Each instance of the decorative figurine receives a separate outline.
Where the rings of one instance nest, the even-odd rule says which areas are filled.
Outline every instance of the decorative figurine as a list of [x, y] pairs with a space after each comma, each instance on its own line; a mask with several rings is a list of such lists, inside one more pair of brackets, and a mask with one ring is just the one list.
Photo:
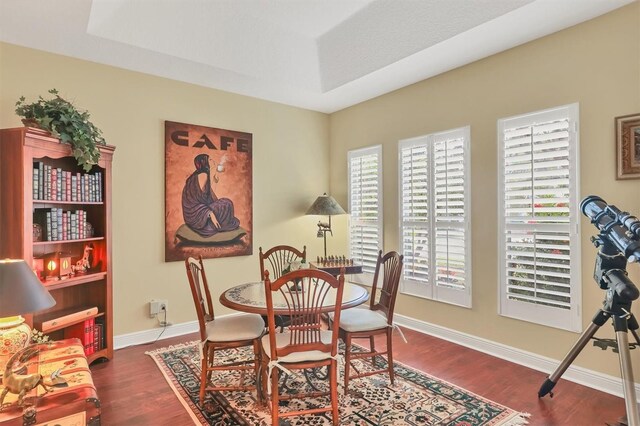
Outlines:
[[19, 374], [20, 371], [24, 369], [24, 365], [19, 371], [14, 371], [13, 366], [18, 359], [23, 363], [37, 354], [39, 350], [37, 345], [31, 345], [15, 353], [9, 360], [6, 365], [2, 381], [4, 389], [0, 395], [0, 410], [3, 408], [4, 400], [8, 392], [18, 395], [17, 406], [24, 406], [24, 398], [27, 393], [40, 385], [45, 391], [45, 393], [52, 391], [53, 387], [60, 386], [67, 386], [66, 380], [59, 376], [60, 370], [54, 371], [50, 377], [50, 383], [44, 384], [44, 378], [40, 373], [24, 374]]
[[77, 274], [82, 274], [86, 273], [91, 269], [93, 262], [93, 253], [94, 247], [92, 243], [84, 245], [83, 257], [77, 261], [73, 271]]

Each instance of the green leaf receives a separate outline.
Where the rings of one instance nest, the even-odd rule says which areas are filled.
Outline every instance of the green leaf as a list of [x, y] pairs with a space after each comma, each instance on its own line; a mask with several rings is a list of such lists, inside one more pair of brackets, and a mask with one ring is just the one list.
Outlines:
[[91, 167], [99, 161], [100, 153], [97, 144], [106, 144], [102, 131], [89, 120], [90, 116], [89, 112], [85, 110], [79, 110], [70, 102], [60, 96], [58, 90], [54, 88], [48, 91], [54, 98], [46, 99], [41, 96], [34, 102], [27, 104], [24, 96], [20, 97], [16, 104], [15, 112], [18, 116], [36, 121], [40, 127], [49, 131], [62, 142], [71, 144], [73, 148], [73, 154], [80, 166], [86, 171], [90, 171]]

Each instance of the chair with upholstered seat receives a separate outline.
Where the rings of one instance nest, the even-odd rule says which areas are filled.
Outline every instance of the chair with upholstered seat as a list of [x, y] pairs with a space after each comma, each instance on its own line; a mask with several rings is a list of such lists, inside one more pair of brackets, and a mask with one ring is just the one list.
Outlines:
[[[339, 325], [340, 335], [345, 344], [345, 375], [344, 380], [345, 392], [348, 392], [348, 384], [351, 379], [388, 372], [392, 385], [394, 382], [392, 338], [394, 309], [403, 263], [403, 256], [394, 251], [388, 253], [382, 256], [382, 251], [379, 251], [371, 292], [369, 307], [345, 310], [341, 316]], [[369, 340], [370, 351], [352, 351], [352, 340], [365, 338]], [[359, 371], [351, 361], [364, 358], [371, 358], [372, 370], [366, 371]], [[387, 344], [385, 350], [375, 350], [375, 335], [386, 335]], [[376, 366], [375, 357], [386, 355], [388, 364], [386, 368], [380, 369]], [[378, 281], [381, 276], [382, 284], [378, 295]], [[351, 375], [352, 367], [356, 374]]]
[[[292, 246], [284, 245], [279, 245], [271, 248], [264, 252], [261, 246], [259, 249], [260, 276], [261, 281], [265, 281], [265, 271], [269, 271], [269, 275], [272, 281], [277, 279], [290, 270], [290, 265], [294, 262], [301, 262], [306, 261], [306, 246], [303, 246], [303, 250], [301, 251]], [[280, 315], [276, 317], [276, 324], [282, 332], [288, 324], [289, 318]], [[263, 317], [263, 321], [267, 321], [266, 317]]]
[[[256, 389], [255, 382], [259, 374], [260, 356], [260, 338], [264, 333], [265, 323], [259, 315], [251, 314], [215, 319], [211, 296], [201, 256], [198, 260], [190, 256], [185, 262], [189, 282], [197, 313], [200, 335], [201, 365], [200, 390], [200, 406], [203, 406], [205, 391], [248, 390]], [[223, 364], [214, 365], [214, 355], [216, 350], [241, 348], [247, 346], [253, 346], [254, 356], [252, 360]], [[239, 386], [227, 384], [217, 385], [212, 382], [212, 371], [239, 370], [241, 374]], [[245, 374], [248, 370], [253, 372], [253, 384], [245, 384]]]
[[[267, 271], [265, 279], [265, 290], [268, 314], [269, 333], [262, 338], [262, 368], [263, 386], [270, 387], [272, 424], [278, 426], [280, 417], [286, 417], [331, 412], [334, 426], [339, 423], [337, 386], [338, 329], [328, 330], [323, 329], [322, 313], [326, 312], [325, 304], [334, 305], [330, 309], [334, 316], [336, 323], [339, 324], [344, 283], [344, 268], [337, 278], [326, 272], [315, 269], [302, 269], [291, 272], [272, 282]], [[281, 396], [278, 384], [280, 371], [288, 372], [321, 367], [329, 367], [329, 391], [318, 390], [293, 394], [288, 392]], [[331, 406], [317, 407], [315, 401], [311, 408], [284, 412], [279, 411], [279, 401], [318, 396], [330, 396]], [[290, 318], [290, 323], [285, 332], [276, 334], [274, 299], [278, 301], [279, 310]]]

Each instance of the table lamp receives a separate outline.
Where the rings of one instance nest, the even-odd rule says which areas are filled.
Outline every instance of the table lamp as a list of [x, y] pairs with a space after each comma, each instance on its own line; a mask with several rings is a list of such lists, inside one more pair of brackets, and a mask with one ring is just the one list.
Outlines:
[[22, 259], [6, 259], [0, 261], [0, 356], [10, 355], [27, 346], [30, 342], [31, 330], [21, 315], [40, 311], [54, 306], [56, 302], [36, 276], [33, 270]]
[[324, 193], [323, 195], [318, 197], [307, 211], [305, 215], [318, 215], [329, 216], [328, 224], [319, 220], [318, 225], [317, 238], [323, 237], [324, 241], [324, 257], [327, 258], [326, 233], [329, 232], [332, 236], [331, 221], [331, 216], [334, 215], [346, 214], [346, 212], [333, 197]]

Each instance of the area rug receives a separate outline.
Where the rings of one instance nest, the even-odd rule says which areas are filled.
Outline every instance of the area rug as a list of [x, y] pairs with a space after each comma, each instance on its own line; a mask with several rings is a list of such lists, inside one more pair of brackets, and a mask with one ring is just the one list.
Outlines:
[[[339, 388], [341, 425], [387, 425], [510, 426], [527, 424], [528, 414], [520, 413], [400, 363], [394, 363], [395, 384], [391, 385], [387, 375], [376, 375], [350, 381], [350, 392], [345, 395], [342, 383]], [[246, 425], [271, 426], [271, 417], [267, 408], [257, 404], [255, 392], [206, 392], [204, 408], [198, 406], [200, 366], [196, 341], [147, 352], [157, 364], [173, 390], [196, 424], [209, 425]], [[279, 425], [331, 425], [330, 414], [284, 418]], [[284, 392], [296, 391], [309, 385], [309, 380], [298, 375], [281, 379]], [[216, 353], [217, 362], [252, 358], [252, 352], [248, 349]], [[226, 383], [241, 380], [240, 376], [227, 372], [216, 372], [215, 382]], [[294, 410], [300, 407], [309, 407], [308, 402], [289, 401], [281, 406], [281, 411]], [[312, 384], [320, 388], [327, 385], [326, 381], [311, 379]], [[310, 405], [328, 404], [327, 400], [319, 398]], [[366, 370], [371, 364], [362, 362], [357, 368]], [[381, 364], [385, 362], [381, 357], [377, 363]]]

